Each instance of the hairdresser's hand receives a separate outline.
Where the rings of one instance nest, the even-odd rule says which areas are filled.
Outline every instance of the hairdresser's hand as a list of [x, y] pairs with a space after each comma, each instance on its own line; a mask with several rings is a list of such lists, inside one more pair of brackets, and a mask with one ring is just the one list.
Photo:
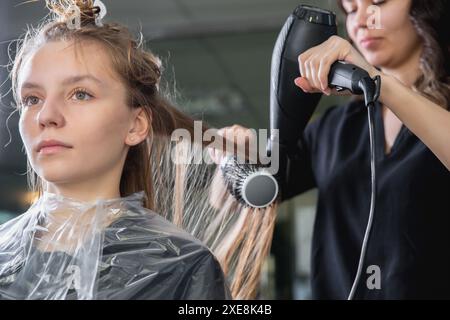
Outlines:
[[[235, 124], [235, 125], [218, 129], [217, 133], [226, 139], [233, 142], [235, 145], [245, 149], [247, 152], [251, 141], [256, 141], [256, 137], [254, 131], [245, 127]], [[220, 164], [223, 157], [227, 154], [236, 154], [237, 148], [233, 150], [226, 150], [224, 149], [220, 150], [216, 148], [209, 148], [209, 153], [211, 158], [216, 164]], [[226, 144], [224, 140], [223, 146], [225, 149]]]
[[345, 61], [355, 65], [367, 71], [371, 77], [381, 73], [376, 68], [369, 64], [359, 52], [352, 46], [350, 42], [338, 36], [331, 36], [328, 40], [317, 46], [309, 49], [299, 56], [298, 59], [301, 77], [295, 79], [295, 84], [304, 91], [310, 93], [323, 93], [327, 95], [349, 95], [349, 91], [337, 92], [335, 88], [333, 90], [328, 87], [328, 77], [330, 70], [332, 64], [337, 61]]

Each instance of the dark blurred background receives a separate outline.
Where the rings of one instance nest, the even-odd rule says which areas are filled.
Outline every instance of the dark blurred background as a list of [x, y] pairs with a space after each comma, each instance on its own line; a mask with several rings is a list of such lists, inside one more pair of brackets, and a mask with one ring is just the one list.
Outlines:
[[[269, 128], [269, 86], [270, 64], [273, 47], [279, 31], [290, 13], [298, 4], [310, 4], [335, 11], [339, 15], [340, 35], [344, 34], [342, 18], [334, 0], [312, 1], [276, 0], [130, 0], [126, 1], [102, 0], [108, 11], [105, 20], [123, 22], [136, 33], [142, 31], [148, 47], [162, 58], [165, 66], [165, 80], [177, 103], [184, 111], [208, 122], [211, 126], [220, 127], [231, 125], [235, 123], [252, 128]], [[26, 175], [26, 158], [18, 130], [18, 114], [13, 114], [8, 68], [9, 56], [14, 57], [15, 40], [21, 36], [29, 25], [37, 25], [48, 12], [43, 1], [23, 4], [25, 0], [1, 0], [0, 5], [0, 93], [2, 98], [0, 109], [0, 224], [27, 210], [32, 196], [27, 190]], [[270, 257], [265, 264], [262, 282], [261, 297], [268, 299], [310, 299], [309, 275], [310, 269], [310, 245], [315, 212], [316, 194], [314, 190], [282, 204], [279, 213]], [[314, 117], [318, 116], [331, 105], [344, 103], [344, 98], [323, 97]]]

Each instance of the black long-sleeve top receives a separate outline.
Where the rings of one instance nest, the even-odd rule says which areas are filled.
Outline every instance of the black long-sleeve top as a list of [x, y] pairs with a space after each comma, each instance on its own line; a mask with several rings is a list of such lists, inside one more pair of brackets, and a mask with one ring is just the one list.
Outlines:
[[[380, 103], [375, 108], [376, 163], [377, 177], [376, 208], [361, 280], [357, 288], [355, 299], [450, 299], [450, 173], [426, 145], [405, 126], [402, 127], [389, 154], [384, 151], [384, 130]], [[371, 191], [370, 152], [367, 110], [362, 101], [353, 101], [345, 106], [330, 108], [317, 120], [310, 123], [299, 141], [300, 155], [293, 168], [291, 184], [285, 191], [284, 200], [313, 188], [318, 188], [318, 200], [311, 254], [312, 267], [311, 276], [313, 299], [346, 299], [350, 291], [357, 269], [361, 247], [369, 215]], [[368, 266], [378, 266], [379, 272], [368, 270]], [[379, 274], [379, 288], [375, 285]]]

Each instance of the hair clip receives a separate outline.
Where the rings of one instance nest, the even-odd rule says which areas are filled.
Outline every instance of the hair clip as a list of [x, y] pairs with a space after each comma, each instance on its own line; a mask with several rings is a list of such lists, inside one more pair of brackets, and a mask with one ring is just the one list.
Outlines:
[[102, 19], [103, 19], [107, 12], [106, 6], [104, 4], [101, 0], [95, 0], [94, 3], [94, 8], [95, 8], [97, 12], [93, 13], [96, 15], [95, 20], [95, 24], [99, 27], [103, 27]]
[[[81, 29], [81, 10], [77, 5], [73, 4], [65, 11], [64, 17], [66, 17], [66, 24], [69, 29]], [[95, 0], [93, 5], [92, 12], [94, 16], [95, 25], [98, 27], [103, 27], [102, 19], [103, 19], [107, 12], [106, 6], [104, 4], [101, 0]]]

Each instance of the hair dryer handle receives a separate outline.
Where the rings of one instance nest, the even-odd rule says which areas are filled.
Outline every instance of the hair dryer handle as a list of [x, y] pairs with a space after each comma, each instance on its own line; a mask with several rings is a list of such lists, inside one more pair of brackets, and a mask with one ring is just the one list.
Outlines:
[[342, 91], [349, 90], [353, 94], [358, 95], [363, 94], [360, 84], [361, 79], [366, 77], [370, 78], [368, 72], [352, 64], [347, 63], [342, 61], [337, 61], [331, 66], [329, 76], [329, 88], [336, 88], [337, 91]]

